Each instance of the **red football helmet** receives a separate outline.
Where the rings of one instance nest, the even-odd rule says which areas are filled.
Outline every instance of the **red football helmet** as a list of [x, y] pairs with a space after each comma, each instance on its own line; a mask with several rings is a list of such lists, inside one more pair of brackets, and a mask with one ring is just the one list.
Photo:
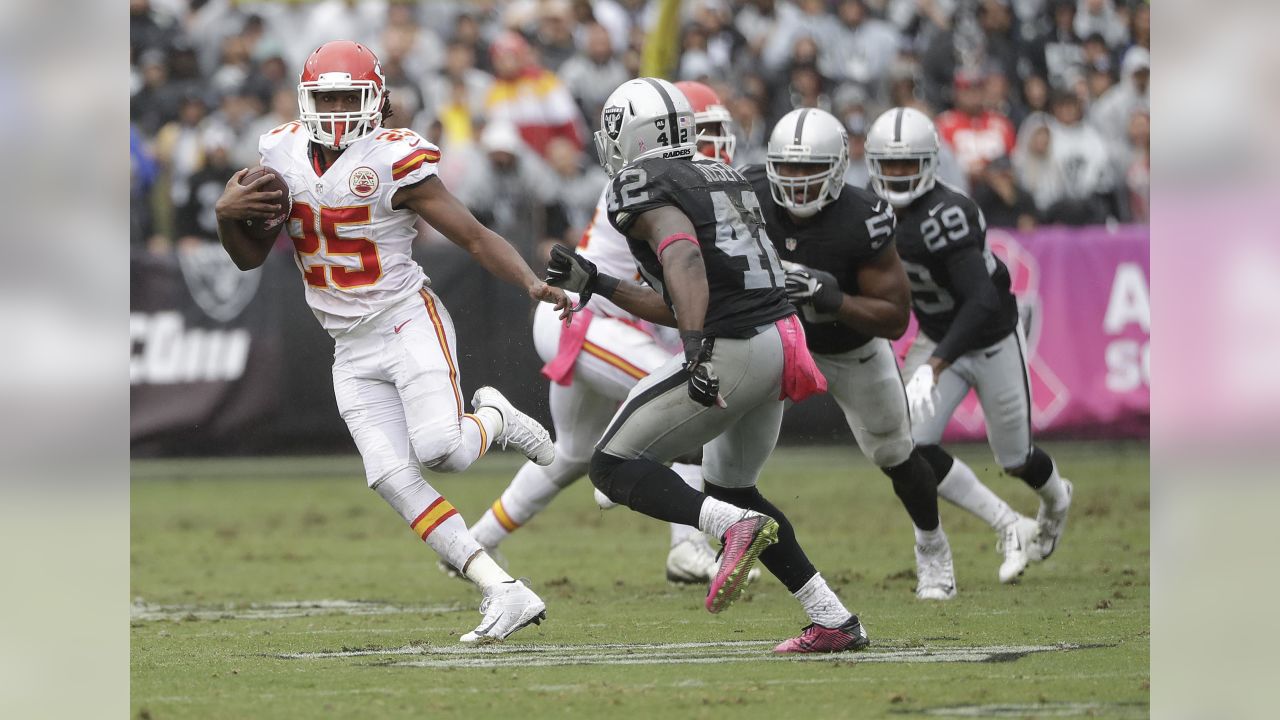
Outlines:
[[[307, 60], [302, 71], [298, 88], [300, 118], [312, 141], [334, 149], [342, 149], [359, 139], [368, 135], [380, 127], [385, 96], [385, 81], [377, 56], [367, 48], [352, 41], [341, 40], [327, 43], [318, 48]], [[317, 112], [315, 97], [318, 92], [359, 91], [361, 95], [360, 110], [355, 112]]]
[[721, 160], [727, 164], [731, 164], [736, 145], [736, 138], [731, 129], [732, 117], [714, 90], [703, 83], [692, 81], [675, 82], [675, 87], [681, 90], [689, 101], [695, 113], [695, 123], [699, 153]]

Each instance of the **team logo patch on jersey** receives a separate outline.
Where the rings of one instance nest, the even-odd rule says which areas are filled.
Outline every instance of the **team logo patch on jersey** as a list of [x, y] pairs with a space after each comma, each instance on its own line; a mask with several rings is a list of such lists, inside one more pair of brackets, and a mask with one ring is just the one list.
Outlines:
[[797, 247], [797, 242], [796, 238], [792, 237], [787, 237], [784, 242], [785, 246], [788, 251], [795, 251]]
[[602, 116], [605, 131], [612, 140], [617, 140], [620, 132], [624, 111], [623, 107], [609, 107], [604, 109]]
[[368, 167], [359, 167], [352, 172], [350, 178], [350, 188], [353, 193], [360, 197], [368, 197], [376, 191], [379, 183], [377, 174], [374, 170]]

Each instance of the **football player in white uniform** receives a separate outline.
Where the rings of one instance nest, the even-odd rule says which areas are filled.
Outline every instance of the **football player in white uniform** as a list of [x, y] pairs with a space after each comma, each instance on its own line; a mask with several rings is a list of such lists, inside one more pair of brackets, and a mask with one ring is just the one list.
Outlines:
[[[592, 295], [567, 328], [563, 326], [550, 305], [539, 305], [534, 316], [534, 345], [546, 364], [542, 373], [551, 381], [549, 397], [555, 432], [556, 459], [549, 467], [527, 462], [487, 512], [471, 528], [472, 535], [493, 555], [502, 541], [544, 509], [561, 490], [586, 474], [593, 450], [619, 405], [638, 382], [683, 350], [676, 331], [644, 321], [599, 295]], [[736, 139], [730, 130], [731, 116], [713, 89], [700, 82], [675, 83], [690, 101], [694, 111], [699, 153], [731, 164]], [[639, 280], [634, 259], [624, 237], [608, 223], [606, 208], [607, 185], [602, 192], [591, 222], [577, 246], [577, 252], [609, 276]], [[671, 524], [671, 544], [666, 565], [667, 580], [680, 583], [709, 583], [718, 568], [715, 552], [704, 535], [693, 526]], [[684, 457], [671, 466], [695, 490], [703, 489], [700, 457]], [[614, 505], [597, 490], [597, 502], [606, 508]]]
[[[300, 118], [264, 134], [259, 143], [261, 163], [286, 178], [291, 202], [288, 225], [309, 306], [336, 343], [333, 372], [336, 401], [362, 456], [369, 486], [388, 502], [439, 556], [460, 569], [483, 590], [482, 623], [461, 641], [499, 640], [546, 616], [543, 600], [495, 563], [470, 534], [454, 507], [422, 478], [422, 466], [434, 472], [461, 472], [484, 454], [490, 444], [513, 445], [536, 463], [551, 464], [555, 450], [545, 429], [512, 406], [495, 388], [479, 388], [472, 398], [473, 413], [465, 413], [458, 375], [455, 331], [449, 315], [411, 255], [417, 217], [422, 217], [494, 275], [526, 290], [531, 298], [567, 308], [565, 294], [541, 281], [504, 239], [485, 228], [448, 192], [435, 173], [439, 150], [412, 131], [381, 128], [389, 105], [379, 61], [369, 49], [348, 40], [321, 45], [307, 60], [298, 85]], [[263, 179], [242, 187], [243, 170], [232, 177], [216, 207], [220, 239], [241, 270], [261, 266], [271, 246], [247, 236], [241, 221], [275, 217], [285, 199], [262, 189]]]

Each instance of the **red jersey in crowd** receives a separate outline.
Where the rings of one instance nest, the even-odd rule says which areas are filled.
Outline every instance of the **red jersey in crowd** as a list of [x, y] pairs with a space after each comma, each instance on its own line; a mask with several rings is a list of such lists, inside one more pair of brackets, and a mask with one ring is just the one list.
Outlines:
[[935, 122], [941, 140], [949, 145], [964, 168], [970, 173], [980, 172], [992, 159], [1011, 154], [1015, 144], [1016, 134], [1013, 126], [1009, 119], [997, 112], [987, 110], [975, 116], [953, 110], [939, 114]]

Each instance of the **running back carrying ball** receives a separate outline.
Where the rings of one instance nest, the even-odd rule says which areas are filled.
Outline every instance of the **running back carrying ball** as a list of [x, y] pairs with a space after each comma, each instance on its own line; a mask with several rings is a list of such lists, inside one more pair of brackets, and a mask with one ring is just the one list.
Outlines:
[[251, 186], [266, 175], [269, 179], [264, 181], [255, 189], [261, 192], [280, 191], [279, 199], [280, 213], [266, 220], [249, 219], [242, 221], [247, 233], [255, 239], [265, 243], [275, 239], [291, 211], [291, 198], [287, 183], [282, 175], [274, 169], [262, 166], [255, 166], [239, 180], [242, 186]]

